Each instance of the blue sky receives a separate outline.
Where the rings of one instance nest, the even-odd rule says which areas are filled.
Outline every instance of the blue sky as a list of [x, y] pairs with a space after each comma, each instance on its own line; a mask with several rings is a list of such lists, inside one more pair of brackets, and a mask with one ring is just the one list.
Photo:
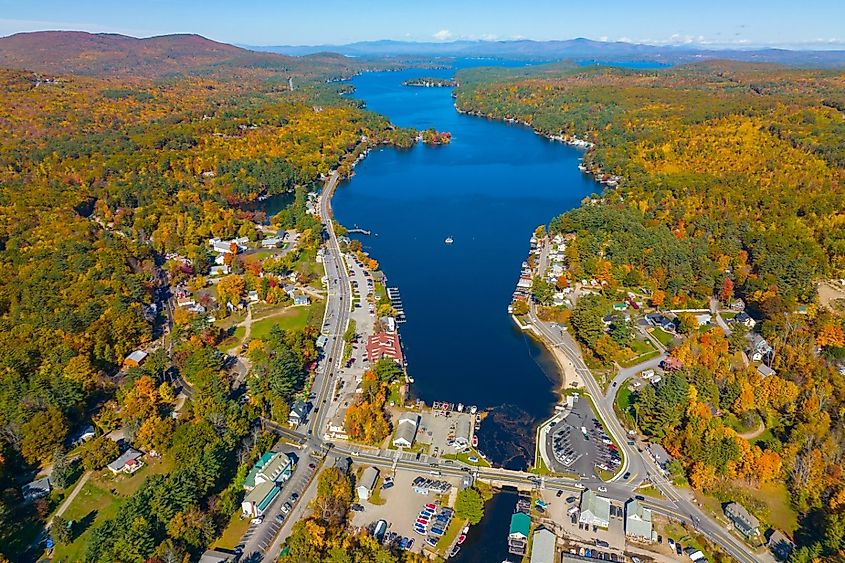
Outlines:
[[140, 37], [181, 32], [197, 33], [219, 41], [256, 45], [277, 45], [338, 44], [371, 39], [392, 39], [422, 41], [448, 41], [458, 39], [564, 39], [583, 37], [599, 40], [617, 40], [659, 44], [690, 44], [705, 47], [748, 47], [767, 46], [820, 49], [845, 49], [845, 0], [788, 1], [778, 0], [672, 0], [415, 0], [107, 0], [0, 0], [0, 35], [47, 29], [64, 29], [121, 33]]

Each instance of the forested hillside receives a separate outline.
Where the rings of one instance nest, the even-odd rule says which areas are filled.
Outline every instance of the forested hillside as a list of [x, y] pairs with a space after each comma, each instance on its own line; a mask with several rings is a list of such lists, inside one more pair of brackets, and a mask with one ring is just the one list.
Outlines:
[[[192, 274], [205, 274], [212, 263], [207, 241], [210, 237], [259, 239], [264, 215], [247, 204], [265, 196], [297, 191], [294, 206], [279, 216], [282, 228], [312, 227], [316, 219], [304, 216], [304, 193], [320, 186], [322, 176], [335, 169], [347, 175], [356, 156], [379, 142], [410, 146], [416, 132], [396, 129], [383, 118], [342, 100], [329, 80], [361, 70], [360, 65], [329, 56], [297, 60], [270, 54], [257, 55], [190, 35], [146, 40], [137, 52], [137, 39], [83, 34], [36, 35], [0, 39], [0, 66], [14, 64], [17, 68], [0, 70], [0, 505], [0, 552], [16, 559], [39, 528], [30, 521], [32, 506], [21, 506], [20, 485], [67, 447], [67, 438], [94, 416], [100, 434], [123, 426], [135, 443], [163, 452], [184, 447], [191, 455], [172, 454], [176, 472], [148, 487], [121, 510], [121, 519], [96, 528], [88, 560], [144, 560], [166, 537], [177, 553], [201, 549], [237, 507], [238, 486], [224, 493], [240, 458], [250, 455], [253, 441], [242, 442], [256, 413], [226, 400], [228, 389], [219, 353], [203, 327], [190, 325], [174, 330], [174, 368], [198, 389], [193, 406], [173, 427], [170, 416], [174, 402], [165, 374], [171, 363], [166, 354], [131, 372], [118, 388], [112, 378], [129, 352], [159, 336], [162, 309], [156, 293], [166, 284], [165, 253], [176, 253], [188, 259]], [[209, 512], [200, 525], [203, 534], [187, 540], [167, 526], [174, 517], [195, 518], [199, 509]], [[199, 483], [166, 510], [149, 510], [150, 497], [186, 483]], [[301, 373], [314, 340], [311, 334], [284, 336], [295, 342], [296, 367]], [[81, 41], [82, 48], [39, 50], [34, 46]], [[141, 528], [124, 528], [132, 523], [139, 510], [147, 518]], [[213, 508], [204, 504], [211, 494], [222, 496]], [[99, 468], [109, 459], [96, 459], [90, 468]], [[36, 505], [39, 517], [47, 516], [47, 507]], [[97, 448], [111, 444], [98, 438]]]
[[[773, 345], [767, 362], [773, 370], [760, 372], [744, 358], [746, 328], [735, 324], [727, 337], [721, 328], [698, 327], [692, 314], [680, 314], [680, 335], [670, 353], [681, 368], [666, 374], [658, 386], [647, 385], [632, 394], [627, 406], [641, 433], [662, 445], [678, 460], [672, 474], [724, 503], [738, 498], [767, 518], [778, 487], [787, 484], [791, 506], [800, 514], [799, 549], [792, 554], [793, 561], [833, 561], [845, 557], [845, 485], [842, 478], [845, 449], [845, 399], [843, 318], [817, 304], [817, 281], [845, 276], [845, 73], [729, 63], [709, 63], [656, 71], [646, 71], [554, 65], [527, 69], [473, 69], [458, 73], [457, 107], [464, 111], [523, 122], [546, 136], [592, 143], [584, 156], [584, 169], [608, 186], [576, 209], [551, 220], [550, 232], [567, 236], [565, 287], [591, 277], [604, 295], [579, 299], [570, 321], [589, 358], [612, 364], [617, 346], [602, 324], [602, 316], [612, 314], [611, 303], [633, 293], [649, 297], [646, 305], [659, 309], [709, 308], [712, 297], [727, 305], [740, 296], [759, 323], [755, 330]], [[739, 435], [745, 420], [766, 430], [763, 434]]]

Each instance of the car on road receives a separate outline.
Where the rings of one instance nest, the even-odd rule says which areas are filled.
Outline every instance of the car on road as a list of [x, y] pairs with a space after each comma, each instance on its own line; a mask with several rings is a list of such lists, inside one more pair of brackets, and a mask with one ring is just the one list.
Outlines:
[[563, 494], [563, 490], [561, 489], [559, 489], [556, 494], [556, 497], [561, 497]]
[[312, 462], [313, 463], [309, 463], [308, 466], [311, 469], [316, 469], [316, 464]]
[[636, 495], [635, 498], [636, 500], [643, 501], [645, 500], [644, 496], [640, 495]]
[[629, 479], [630, 475], [631, 475], [630, 472], [625, 472], [623, 476], [623, 480], [625, 480]]
[[600, 492], [607, 492], [607, 488], [603, 486], [599, 486], [597, 490]]
[[578, 482], [577, 481], [574, 485], [576, 488], [581, 489], [585, 489], [585, 487], [582, 483]]
[[570, 504], [576, 502], [577, 498], [578, 497], [572, 496], [571, 496], [566, 499], [566, 502]]

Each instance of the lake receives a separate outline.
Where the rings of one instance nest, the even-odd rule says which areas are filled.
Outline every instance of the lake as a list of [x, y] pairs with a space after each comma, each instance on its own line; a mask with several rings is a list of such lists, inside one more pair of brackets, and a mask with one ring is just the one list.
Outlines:
[[[344, 226], [371, 229], [374, 235], [358, 237], [372, 257], [378, 260], [391, 286], [399, 287], [408, 321], [400, 329], [410, 374], [414, 377], [413, 395], [426, 401], [460, 402], [490, 411], [479, 432], [479, 449], [496, 464], [520, 470], [529, 466], [534, 458], [534, 430], [539, 421], [548, 417], [558, 399], [558, 370], [547, 350], [515, 327], [507, 311], [534, 228], [560, 213], [578, 206], [583, 197], [601, 190], [576, 168], [582, 151], [541, 137], [527, 128], [456, 113], [449, 88], [403, 87], [402, 81], [419, 76], [452, 76], [453, 70], [414, 70], [366, 74], [354, 78], [355, 96], [399, 126], [452, 132], [452, 144], [436, 147], [418, 145], [408, 150], [384, 149], [373, 151], [356, 169], [356, 175], [337, 190], [332, 203], [336, 217]], [[455, 241], [449, 246], [443, 242], [450, 235]]]

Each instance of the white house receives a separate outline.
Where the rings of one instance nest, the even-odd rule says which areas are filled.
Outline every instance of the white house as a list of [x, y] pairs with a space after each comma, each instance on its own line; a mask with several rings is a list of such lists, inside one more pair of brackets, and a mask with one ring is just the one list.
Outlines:
[[363, 501], [368, 500], [374, 488], [379, 475], [379, 470], [374, 467], [370, 466], [365, 468], [356, 488], [356, 491], [358, 499]]
[[392, 444], [396, 447], [404, 447], [409, 448], [413, 444], [419, 424], [420, 417], [417, 413], [407, 412], [401, 415], [398, 421]]
[[143, 453], [133, 448], [129, 448], [115, 460], [108, 464], [108, 468], [113, 474], [124, 473], [132, 474], [141, 468], [144, 464], [140, 459]]

